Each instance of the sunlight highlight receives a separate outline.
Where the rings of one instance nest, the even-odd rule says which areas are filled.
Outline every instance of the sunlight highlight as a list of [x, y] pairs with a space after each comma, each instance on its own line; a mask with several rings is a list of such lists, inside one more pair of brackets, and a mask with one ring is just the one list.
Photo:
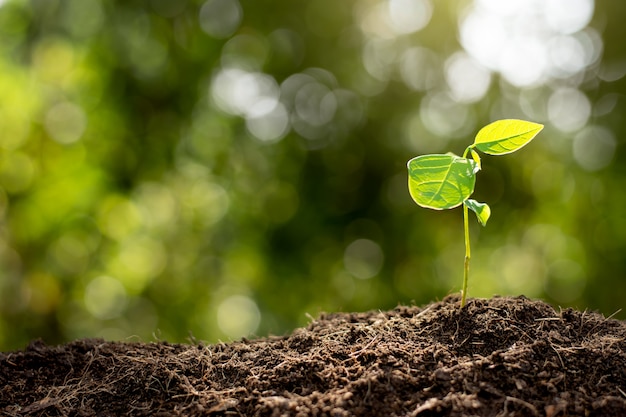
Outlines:
[[593, 15], [594, 7], [594, 0], [507, 1], [477, 0], [460, 20], [460, 40], [465, 49], [479, 62], [491, 70], [499, 72], [510, 83], [518, 87], [527, 87], [541, 84], [553, 77], [559, 78], [573, 75], [583, 70], [597, 60], [597, 51], [602, 49], [601, 41], [595, 30], [587, 27]]

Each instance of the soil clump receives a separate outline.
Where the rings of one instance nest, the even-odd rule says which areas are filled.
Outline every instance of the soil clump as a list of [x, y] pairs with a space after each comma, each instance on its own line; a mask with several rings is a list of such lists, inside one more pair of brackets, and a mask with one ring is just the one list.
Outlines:
[[289, 335], [215, 344], [128, 343], [89, 339], [51, 347], [37, 340], [21, 351], [0, 353], [0, 416], [422, 416], [626, 416], [626, 323], [594, 313], [566, 309], [557, 311], [546, 303], [522, 298], [470, 299], [463, 309], [457, 296], [421, 307], [400, 306], [390, 311], [323, 314], [306, 327], [297, 329]]

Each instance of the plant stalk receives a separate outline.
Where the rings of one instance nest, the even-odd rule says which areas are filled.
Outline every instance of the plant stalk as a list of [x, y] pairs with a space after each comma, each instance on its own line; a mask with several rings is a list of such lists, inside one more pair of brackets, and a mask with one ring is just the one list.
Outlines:
[[463, 281], [462, 292], [461, 307], [464, 307], [466, 303], [466, 299], [468, 282], [469, 271], [470, 257], [471, 257], [470, 252], [469, 222], [468, 219], [468, 209], [467, 205], [463, 204], [464, 222], [465, 248], [464, 273], [464, 277]]
[[[469, 274], [469, 269], [471, 253], [470, 248], [469, 226], [469, 222], [468, 217], [469, 217], [467, 204], [463, 203], [464, 225], [465, 250], [464, 269], [464, 276], [463, 280], [462, 291], [461, 308], [465, 306], [466, 302], [467, 291]], [[470, 144], [465, 150], [463, 154], [463, 158], [467, 158], [468, 153], [471, 151], [472, 147]]]

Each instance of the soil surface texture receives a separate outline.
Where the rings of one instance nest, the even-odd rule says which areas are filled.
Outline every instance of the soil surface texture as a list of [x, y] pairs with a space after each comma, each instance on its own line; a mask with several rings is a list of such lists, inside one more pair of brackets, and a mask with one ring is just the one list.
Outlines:
[[606, 318], [598, 314], [567, 309], [557, 311], [545, 303], [524, 298], [471, 299], [463, 309], [458, 298], [454, 296], [423, 307], [399, 307], [390, 311], [324, 314], [304, 328], [296, 329], [291, 335], [216, 344], [123, 343], [100, 340], [80, 340], [59, 346], [48, 346], [39, 340], [31, 343], [25, 350], [0, 354], [0, 416], [423, 416], [626, 416], [626, 322]]

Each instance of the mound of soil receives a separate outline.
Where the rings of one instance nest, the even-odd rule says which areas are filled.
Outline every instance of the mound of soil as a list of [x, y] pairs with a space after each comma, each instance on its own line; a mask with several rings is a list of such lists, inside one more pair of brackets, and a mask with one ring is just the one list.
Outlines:
[[451, 297], [423, 307], [401, 307], [385, 312], [327, 314], [287, 336], [209, 345], [187, 345], [163, 343], [122, 343], [99, 340], [81, 340], [52, 348], [37, 340], [23, 351], [0, 354], [0, 415], [5, 416], [354, 416], [620, 416], [626, 416], [626, 322], [604, 318], [598, 314], [567, 309], [558, 312], [543, 302], [519, 298], [471, 299], [463, 309], [457, 297]]

